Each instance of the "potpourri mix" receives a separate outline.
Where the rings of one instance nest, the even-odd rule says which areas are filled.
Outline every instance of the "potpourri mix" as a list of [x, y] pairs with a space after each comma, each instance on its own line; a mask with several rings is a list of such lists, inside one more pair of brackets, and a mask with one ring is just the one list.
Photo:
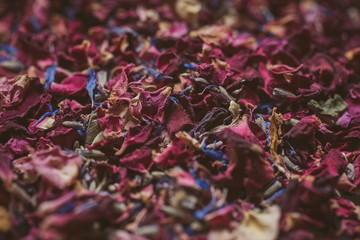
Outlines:
[[112, 240], [173, 239], [245, 240], [360, 239], [360, 2], [356, 0], [133, 0], [13, 0], [0, 3], [0, 239], [49, 240], [108, 239]]

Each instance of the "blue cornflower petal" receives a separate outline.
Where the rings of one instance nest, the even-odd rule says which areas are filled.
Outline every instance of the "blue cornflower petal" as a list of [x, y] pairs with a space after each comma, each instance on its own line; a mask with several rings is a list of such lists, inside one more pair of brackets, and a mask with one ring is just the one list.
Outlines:
[[212, 198], [209, 204], [202, 209], [195, 212], [195, 218], [199, 220], [201, 220], [205, 217], [207, 213], [211, 211], [211, 210], [214, 206], [216, 202], [216, 198], [215, 191], [212, 187], [211, 191], [212, 195]]
[[35, 126], [45, 118], [51, 116], [52, 116], [52, 112], [47, 112], [41, 116], [36, 122], [34, 125]]
[[210, 188], [210, 184], [205, 180], [207, 179], [199, 179], [194, 169], [189, 169], [189, 171], [197, 184], [197, 185], [201, 187], [201, 188], [206, 190]]
[[46, 89], [50, 89], [52, 82], [54, 82], [55, 78], [55, 76], [57, 64], [55, 64], [51, 66], [46, 69], [45, 76], [45, 83], [44, 85]]
[[195, 71], [196, 70], [195, 66], [197, 65], [185, 63], [183, 64], [185, 68]]
[[93, 107], [94, 103], [94, 91], [96, 87], [96, 74], [94, 70], [90, 69], [89, 71], [88, 69], [88, 75], [90, 75], [88, 79], [87, 78], [87, 83], [86, 88], [89, 96], [90, 96], [92, 104]]
[[69, 22], [71, 22], [75, 21], [75, 17], [76, 13], [74, 7], [69, 7], [67, 8], [66, 9], [66, 14]]
[[203, 152], [213, 160], [216, 161], [220, 161], [226, 163], [227, 163], [228, 159], [227, 158], [223, 156], [223, 154], [221, 150], [212, 150], [207, 148], [205, 142], [203, 140], [201, 148]]
[[270, 133], [269, 132], [270, 122], [266, 122], [265, 124], [266, 128], [267, 144], [269, 147], [270, 145]]
[[170, 97], [169, 100], [171, 100], [173, 103], [178, 104], [179, 104], [179, 100], [178, 99], [174, 97]]
[[1, 57], [0, 60], [0, 62], [8, 61], [12, 59], [9, 57]]
[[219, 86], [215, 85], [209, 85], [205, 87], [202, 92], [204, 92], [208, 89], [213, 87], [219, 89]]
[[0, 42], [0, 50], [6, 51], [7, 52], [13, 55], [16, 55], [17, 53], [17, 49], [15, 49], [15, 48], [5, 44], [1, 44]]
[[37, 18], [34, 16], [32, 16], [30, 20], [31, 22], [31, 24], [35, 32], [37, 32], [37, 33], [41, 31], [41, 29], [38, 22]]
[[282, 195], [285, 191], [285, 189], [282, 189], [273, 194], [270, 198], [266, 199], [266, 202], [270, 202], [276, 198]]
[[155, 78], [156, 78], [156, 76], [155, 72], [151, 69], [143, 65], [143, 67], [149, 74]]
[[159, 80], [168, 79], [174, 79], [170, 76], [161, 76], [155, 79]]

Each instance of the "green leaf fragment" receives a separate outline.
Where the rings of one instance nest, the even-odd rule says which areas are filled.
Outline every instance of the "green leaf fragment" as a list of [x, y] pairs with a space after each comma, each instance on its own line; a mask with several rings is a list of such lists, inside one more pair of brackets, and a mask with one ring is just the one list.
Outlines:
[[343, 112], [347, 107], [347, 104], [342, 98], [339, 94], [335, 94], [333, 98], [329, 98], [328, 100], [321, 104], [314, 100], [310, 100], [307, 105], [311, 110], [318, 114], [323, 115], [327, 115], [333, 117], [334, 117], [339, 113]]

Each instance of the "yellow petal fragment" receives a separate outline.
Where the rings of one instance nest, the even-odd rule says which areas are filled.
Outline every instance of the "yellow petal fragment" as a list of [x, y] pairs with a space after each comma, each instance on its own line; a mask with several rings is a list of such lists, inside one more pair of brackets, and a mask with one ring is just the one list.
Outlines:
[[278, 164], [282, 165], [279, 157], [277, 153], [278, 146], [280, 145], [281, 141], [281, 137], [280, 137], [282, 133], [281, 129], [281, 125], [283, 120], [283, 117], [281, 113], [276, 113], [276, 108], [273, 108], [273, 110], [272, 114], [269, 119], [270, 121], [269, 133], [270, 137], [270, 153], [272, 157]]
[[0, 232], [7, 232], [11, 230], [11, 226], [10, 217], [7, 211], [4, 207], [0, 206]]

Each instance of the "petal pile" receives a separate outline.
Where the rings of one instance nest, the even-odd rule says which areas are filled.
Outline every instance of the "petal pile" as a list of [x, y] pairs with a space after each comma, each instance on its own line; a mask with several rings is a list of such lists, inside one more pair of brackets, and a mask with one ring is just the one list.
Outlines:
[[19, 0], [0, 2], [0, 239], [111, 239], [224, 239], [272, 240], [299, 239], [360, 239], [360, 1], [314, 0], [75, 0], [69, 1], [41, 0]]

